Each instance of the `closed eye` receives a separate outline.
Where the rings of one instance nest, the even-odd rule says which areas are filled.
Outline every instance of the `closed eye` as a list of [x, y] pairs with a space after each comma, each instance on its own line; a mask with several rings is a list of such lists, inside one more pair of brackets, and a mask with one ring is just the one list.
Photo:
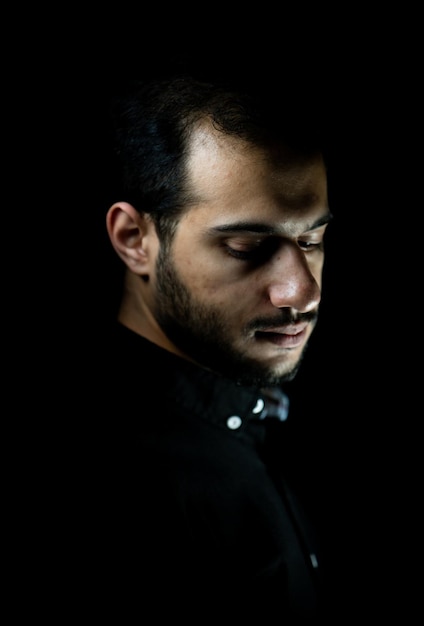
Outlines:
[[312, 249], [322, 250], [323, 248], [323, 240], [317, 242], [309, 241], [298, 241], [298, 244], [301, 249], [306, 250], [314, 250]]
[[298, 244], [301, 249], [305, 251], [323, 251], [324, 247], [324, 236], [327, 228], [327, 224], [322, 225], [322, 226], [302, 235], [298, 240]]
[[247, 242], [231, 242], [231, 246], [227, 241], [224, 245], [226, 252], [232, 257], [239, 260], [257, 263], [263, 262], [272, 257], [280, 243], [277, 237], [266, 237], [268, 238]]

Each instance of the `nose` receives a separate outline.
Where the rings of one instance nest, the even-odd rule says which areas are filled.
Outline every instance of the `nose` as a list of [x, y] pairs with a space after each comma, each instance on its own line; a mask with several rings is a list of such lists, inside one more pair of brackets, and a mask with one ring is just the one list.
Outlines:
[[323, 262], [322, 254], [319, 260], [310, 260], [305, 252], [296, 245], [283, 247], [285, 248], [279, 251], [273, 261], [272, 276], [268, 289], [271, 303], [278, 308], [289, 307], [301, 312], [308, 312], [314, 310], [319, 305], [321, 298], [321, 281]]

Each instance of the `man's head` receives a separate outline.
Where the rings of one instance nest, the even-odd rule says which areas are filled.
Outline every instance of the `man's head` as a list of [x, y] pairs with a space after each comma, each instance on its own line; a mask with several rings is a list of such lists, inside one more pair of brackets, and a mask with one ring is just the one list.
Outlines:
[[107, 213], [107, 228], [112, 244], [127, 268], [120, 317], [121, 322], [160, 346], [243, 383], [270, 386], [294, 377], [316, 322], [319, 308], [324, 257], [323, 238], [330, 216], [323, 150], [306, 114], [264, 90], [245, 89], [238, 91], [185, 77], [147, 84], [119, 103], [115, 111], [116, 151], [122, 170], [121, 201], [115, 202]]

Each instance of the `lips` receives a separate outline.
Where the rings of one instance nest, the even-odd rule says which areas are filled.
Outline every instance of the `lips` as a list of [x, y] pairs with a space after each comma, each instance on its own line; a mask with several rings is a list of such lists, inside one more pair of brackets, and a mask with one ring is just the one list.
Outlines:
[[270, 342], [282, 348], [297, 348], [305, 342], [307, 335], [307, 323], [302, 323], [300, 324], [290, 325], [258, 331], [254, 334], [258, 340]]

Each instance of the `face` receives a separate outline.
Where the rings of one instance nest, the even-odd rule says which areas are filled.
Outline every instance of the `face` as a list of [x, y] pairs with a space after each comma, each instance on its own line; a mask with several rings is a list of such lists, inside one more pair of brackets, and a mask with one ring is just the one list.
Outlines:
[[169, 339], [189, 358], [208, 368], [234, 378], [243, 383], [265, 386], [278, 385], [296, 374], [317, 319], [320, 300], [324, 257], [323, 238], [330, 216], [328, 205], [325, 167], [320, 156], [300, 161], [281, 153], [270, 154], [252, 148], [237, 140], [222, 137], [209, 129], [201, 129], [194, 138], [189, 161], [191, 188], [195, 198], [194, 204], [181, 218], [170, 249], [160, 248], [156, 262], [156, 272], [151, 282], [154, 293], [154, 316]]

